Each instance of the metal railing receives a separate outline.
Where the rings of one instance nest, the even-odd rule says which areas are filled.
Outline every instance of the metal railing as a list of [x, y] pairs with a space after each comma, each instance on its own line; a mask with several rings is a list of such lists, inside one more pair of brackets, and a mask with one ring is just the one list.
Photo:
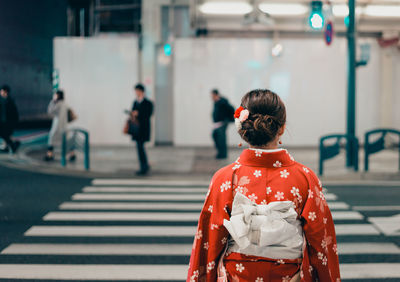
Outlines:
[[90, 170], [90, 154], [89, 137], [89, 132], [83, 129], [75, 128], [73, 129], [69, 129], [64, 132], [62, 137], [61, 156], [61, 164], [64, 168], [67, 164], [66, 157], [67, 153], [73, 150], [79, 150], [83, 152], [84, 156], [84, 166], [86, 170]]
[[[384, 128], [379, 128], [381, 129], [376, 129], [366, 132], [365, 136], [364, 145], [365, 157], [364, 164], [364, 168], [366, 172], [369, 170], [369, 157], [370, 155], [381, 151], [385, 149], [390, 149], [390, 147], [394, 147], [392, 148], [398, 147], [399, 155], [399, 171], [400, 169], [400, 132], [399, 130]], [[394, 134], [399, 136], [399, 143], [397, 144], [390, 144], [387, 140], [387, 135], [389, 134]], [[371, 143], [370, 138], [372, 135], [376, 135], [380, 134], [382, 135], [379, 138], [372, 142]]]
[[[330, 159], [334, 157], [340, 153], [341, 145], [340, 141], [345, 140], [347, 145], [348, 141], [354, 142], [355, 149], [354, 162], [354, 170], [358, 172], [358, 152], [359, 144], [358, 139], [359, 138], [344, 134], [334, 134], [330, 135], [324, 136], [320, 138], [319, 153], [319, 175], [323, 175], [324, 170], [323, 165], [324, 161]], [[326, 141], [334, 140], [334, 143], [330, 145], [325, 145]]]

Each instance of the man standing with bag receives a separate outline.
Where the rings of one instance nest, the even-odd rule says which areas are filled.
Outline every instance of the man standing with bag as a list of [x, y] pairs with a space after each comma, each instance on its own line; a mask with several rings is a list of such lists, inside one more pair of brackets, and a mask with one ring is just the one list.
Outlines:
[[134, 88], [136, 98], [134, 102], [132, 107], [131, 118], [132, 119], [130, 128], [129, 129], [129, 133], [135, 142], [136, 140], [138, 157], [140, 162], [140, 170], [135, 174], [140, 175], [145, 175], [149, 173], [150, 167], [148, 163], [147, 157], [144, 146], [145, 142], [150, 141], [151, 127], [150, 118], [153, 112], [153, 104], [150, 100], [145, 97], [145, 87], [141, 84], [137, 84]]
[[234, 116], [235, 109], [231, 106], [226, 98], [222, 97], [217, 89], [213, 89], [211, 92], [211, 97], [214, 102], [214, 109], [212, 115], [214, 123], [213, 126], [213, 130], [212, 135], [217, 151], [216, 159], [227, 159], [227, 146], [226, 131], [229, 123], [234, 121], [233, 114]]

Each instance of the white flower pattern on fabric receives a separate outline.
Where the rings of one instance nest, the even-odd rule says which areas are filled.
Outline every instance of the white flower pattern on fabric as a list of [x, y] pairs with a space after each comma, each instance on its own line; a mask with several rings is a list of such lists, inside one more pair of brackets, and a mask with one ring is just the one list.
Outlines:
[[313, 192], [310, 188], [308, 191], [309, 198], [313, 198]]
[[324, 256], [323, 253], [319, 252], [318, 253], [317, 255], [319, 260], [322, 260]]
[[202, 235], [202, 230], [198, 230], [196, 233], [195, 237], [197, 240], [202, 238], [203, 234]]
[[222, 192], [226, 191], [231, 188], [231, 181], [226, 181], [220, 186], [221, 192]]
[[221, 243], [224, 244], [227, 242], [227, 237], [223, 237], [221, 240]]
[[334, 244], [332, 247], [332, 248], [336, 255], [338, 255], [337, 244]]
[[287, 177], [291, 174], [285, 169], [281, 171], [280, 172], [280, 177], [283, 178], [289, 178]]
[[210, 230], [211, 229], [212, 230], [220, 228], [219, 227], [219, 225], [217, 224], [211, 224]]
[[276, 261], [278, 262], [276, 263], [281, 264], [285, 264], [284, 260], [282, 259], [280, 259]]
[[278, 168], [282, 167], [282, 163], [281, 162], [277, 160], [273, 165], [273, 167]]
[[310, 264], [309, 269], [309, 273], [311, 274], [313, 270], [313, 268]]
[[328, 245], [326, 240], [323, 239], [321, 242], [321, 247], [327, 251], [328, 251], [327, 246]]
[[209, 244], [210, 243], [206, 242], [203, 244], [203, 248], [207, 250], [209, 249]]
[[236, 164], [231, 168], [234, 170], [235, 170], [241, 167], [241, 164], [238, 163]]
[[257, 277], [255, 281], [256, 282], [264, 282], [263, 278], [261, 277]]
[[290, 282], [291, 278], [288, 274], [287, 276], [283, 277], [282, 278], [282, 282]]
[[241, 274], [245, 268], [242, 264], [243, 263], [238, 263], [240, 264], [236, 264], [236, 271], [240, 272]]
[[326, 256], [324, 256], [324, 258], [322, 259], [322, 263], [325, 267], [327, 264], [327, 262], [328, 260]]
[[303, 167], [303, 170], [307, 173], [309, 173], [309, 169], [307, 167]]
[[283, 199], [284, 199], [284, 192], [277, 191], [276, 195], [275, 193], [275, 198], [279, 201]]
[[322, 191], [319, 191], [319, 197], [323, 200], [325, 200], [325, 197]]
[[258, 198], [255, 194], [255, 193], [252, 194], [247, 197], [251, 200], [251, 201], [255, 203]]
[[247, 191], [247, 188], [246, 188], [242, 186], [238, 186], [235, 190], [236, 193], [240, 193], [244, 195], [246, 195]]
[[323, 218], [323, 223], [326, 224], [327, 224], [327, 218]]
[[257, 157], [261, 157], [262, 155], [262, 151], [257, 149], [253, 151], [255, 151], [255, 156]]
[[266, 200], [264, 199], [261, 203], [261, 205], [267, 205], [268, 204]]
[[197, 270], [195, 270], [192, 274], [192, 275], [190, 279], [191, 282], [194, 281], [196, 281], [196, 277], [197, 279], [199, 275], [199, 271]]
[[261, 175], [261, 170], [255, 170], [254, 173], [254, 175], [256, 178], [261, 177], [262, 173]]
[[215, 266], [215, 262], [213, 260], [211, 263], [210, 261], [207, 265], [207, 273], [208, 273], [212, 270], [213, 270]]
[[297, 200], [300, 204], [302, 201], [302, 197], [299, 192], [299, 189], [295, 187], [292, 187], [291, 193], [292, 193], [294, 197], [297, 197]]
[[271, 193], [272, 192], [271, 187], [266, 187], [266, 193], [267, 195]]
[[317, 216], [316, 216], [315, 212], [309, 212], [308, 218], [312, 221], [314, 221], [315, 220]]
[[213, 211], [213, 205], [210, 205], [208, 209], [208, 210], [211, 214]]

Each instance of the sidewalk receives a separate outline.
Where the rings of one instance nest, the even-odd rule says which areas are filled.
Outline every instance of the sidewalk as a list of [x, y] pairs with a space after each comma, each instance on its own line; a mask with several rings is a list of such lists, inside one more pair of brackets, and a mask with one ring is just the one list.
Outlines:
[[[135, 171], [139, 169], [135, 146], [92, 146], [90, 154], [91, 168], [89, 172], [85, 171], [83, 165], [83, 155], [79, 154], [76, 163], [69, 163], [65, 169], [61, 166], [59, 154], [57, 154], [55, 162], [47, 163], [42, 160], [45, 153], [45, 145], [27, 145], [22, 147], [16, 156], [0, 154], [0, 162], [6, 165], [34, 171], [67, 175], [76, 175], [88, 177], [102, 177], [135, 178]], [[172, 147], [161, 146], [147, 148], [149, 160], [152, 169], [150, 175], [145, 177], [153, 179], [174, 179], [179, 178], [186, 179], [194, 179], [208, 181], [214, 172], [226, 165], [235, 161], [242, 150], [238, 148], [230, 148], [228, 160], [214, 160], [215, 150], [210, 147]], [[347, 181], [370, 180], [400, 180], [400, 173], [398, 169], [398, 151], [384, 151], [372, 156], [370, 160], [370, 173], [363, 173], [364, 152], [360, 150], [360, 172], [356, 173], [345, 168], [344, 152], [339, 156], [325, 162], [325, 173], [322, 180], [340, 180]], [[287, 148], [297, 161], [318, 172], [318, 148], [312, 149]]]

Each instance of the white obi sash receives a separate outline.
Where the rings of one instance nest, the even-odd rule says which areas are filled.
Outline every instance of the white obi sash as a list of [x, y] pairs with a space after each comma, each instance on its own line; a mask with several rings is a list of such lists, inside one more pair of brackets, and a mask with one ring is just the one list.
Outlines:
[[228, 252], [237, 252], [243, 254], [270, 258], [275, 259], [296, 259], [302, 257], [303, 249], [303, 232], [301, 223], [297, 218], [297, 214], [294, 208], [294, 203], [290, 201], [282, 201], [272, 202], [266, 205], [257, 205], [241, 193], [236, 193], [233, 203], [230, 221], [225, 219], [223, 224], [229, 232], [232, 238], [229, 242]]

